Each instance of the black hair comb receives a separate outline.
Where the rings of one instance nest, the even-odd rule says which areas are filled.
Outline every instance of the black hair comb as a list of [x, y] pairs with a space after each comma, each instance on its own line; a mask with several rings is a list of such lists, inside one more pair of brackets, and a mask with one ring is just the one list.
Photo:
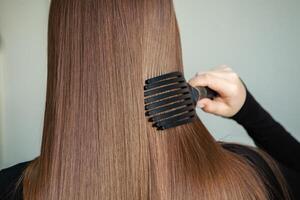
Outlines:
[[187, 83], [182, 73], [180, 72], [172, 72], [151, 78], [145, 81], [144, 91], [145, 103], [145, 115], [150, 118], [148, 120], [153, 123], [153, 127], [157, 127], [157, 130], [162, 130], [170, 128], [192, 122], [195, 117], [196, 113], [195, 109], [198, 99], [207, 98], [214, 99], [218, 94], [214, 91], [207, 87], [193, 87]]

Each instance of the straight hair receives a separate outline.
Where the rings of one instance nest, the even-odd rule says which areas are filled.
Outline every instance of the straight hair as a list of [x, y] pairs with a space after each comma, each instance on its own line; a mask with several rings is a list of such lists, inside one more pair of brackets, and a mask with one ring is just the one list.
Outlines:
[[144, 114], [144, 81], [151, 77], [174, 71], [183, 71], [183, 65], [179, 30], [172, 0], [52, 0], [49, 17], [48, 44], [48, 69], [46, 103], [41, 151], [40, 156], [31, 163], [24, 172], [23, 193], [25, 200], [60, 200], [93, 199], [114, 200], [118, 199], [131, 200], [192, 200], [196, 199], [215, 200], [268, 200], [270, 195], [260, 174], [243, 157], [227, 151], [214, 139], [198, 117], [191, 123], [162, 131], [158, 131], [149, 124]]

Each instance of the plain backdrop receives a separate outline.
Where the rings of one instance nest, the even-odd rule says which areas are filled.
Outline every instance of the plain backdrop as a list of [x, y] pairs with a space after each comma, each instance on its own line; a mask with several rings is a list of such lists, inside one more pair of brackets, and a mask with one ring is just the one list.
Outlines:
[[[174, 0], [181, 33], [186, 79], [191, 78], [197, 71], [204, 71], [221, 64], [228, 64], [239, 74], [255, 97], [272, 115], [275, 119], [283, 124], [296, 138], [300, 139], [299, 107], [300, 89], [300, 58], [300, 0], [229, 0], [225, 1], [217, 0]], [[45, 99], [46, 75], [47, 22], [49, 5], [49, 0], [0, 0], [0, 169], [13, 165], [20, 162], [30, 160], [39, 155]], [[219, 140], [238, 142], [245, 144], [253, 144], [242, 127], [233, 121], [223, 118], [210, 115], [198, 110], [198, 114], [215, 138]]]

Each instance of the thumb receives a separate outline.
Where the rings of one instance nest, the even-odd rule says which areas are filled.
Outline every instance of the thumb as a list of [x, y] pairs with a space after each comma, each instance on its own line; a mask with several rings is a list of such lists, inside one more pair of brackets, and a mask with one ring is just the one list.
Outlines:
[[219, 101], [213, 100], [206, 98], [205, 98], [198, 101], [197, 106], [201, 108], [206, 112], [213, 114], [219, 115], [223, 115], [225, 112], [227, 107], [225, 103]]

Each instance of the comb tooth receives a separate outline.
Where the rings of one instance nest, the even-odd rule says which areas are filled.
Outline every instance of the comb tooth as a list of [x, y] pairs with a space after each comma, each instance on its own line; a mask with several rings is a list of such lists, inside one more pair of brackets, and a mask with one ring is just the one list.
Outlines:
[[191, 99], [192, 98], [191, 94], [188, 93], [188, 94], [183, 95], [170, 98], [169, 98], [165, 100], [159, 101], [145, 106], [145, 110], [155, 109], [156, 108], [160, 106], [179, 101], [180, 100], [189, 99], [187, 98]]
[[163, 107], [159, 107], [159, 108], [148, 111], [144, 114], [147, 116], [150, 116], [158, 114], [162, 112], [170, 110], [175, 108], [179, 108], [181, 106], [189, 105], [193, 105], [193, 100], [191, 99], [184, 101], [168, 105]]
[[173, 127], [188, 123], [194, 120], [196, 114], [195, 109], [195, 99], [191, 90], [191, 86], [185, 80], [182, 72], [173, 72], [165, 74], [146, 80], [145, 83], [144, 90], [145, 115], [149, 117], [148, 121], [153, 122], [152, 126], [157, 128], [157, 130], [162, 130]]
[[182, 120], [186, 118], [190, 118], [194, 116], [195, 114], [195, 112], [193, 111], [191, 112], [186, 113], [182, 115], [181, 115], [166, 119], [162, 121], [160, 121], [154, 124], [156, 126], [165, 126], [176, 121], [178, 121]]
[[182, 82], [182, 83], [171, 85], [170, 85], [156, 89], [151, 90], [149, 91], [145, 91], [144, 94], [145, 97], [152, 95], [155, 95], [160, 93], [163, 92], [174, 89], [187, 88], [188, 86], [186, 82]]
[[157, 122], [163, 119], [168, 118], [175, 115], [179, 115], [178, 114], [186, 112], [191, 111], [195, 108], [194, 107], [193, 105], [185, 107], [175, 110], [171, 111], [167, 113], [162, 114], [151, 117], [150, 117], [148, 121], [151, 122]]
[[193, 117], [191, 118], [189, 118], [182, 120], [171, 123], [168, 124], [163, 126], [157, 127], [157, 130], [162, 130], [175, 127], [178, 126], [189, 123], [194, 121], [196, 119]]
[[174, 78], [165, 80], [158, 82], [153, 83], [145, 85], [144, 88], [144, 90], [148, 90], [151, 89], [161, 86], [169, 84], [179, 82], [177, 83], [183, 82], [185, 81], [184, 77], [177, 77], [179, 78]]
[[185, 88], [181, 90], [177, 90], [161, 94], [151, 97], [148, 98], [144, 100], [145, 104], [153, 102], [169, 97], [179, 94], [182, 94], [180, 93], [184, 94], [188, 93], [190, 90], [189, 88]]
[[170, 73], [165, 74], [152, 78], [148, 79], [144, 82], [147, 84], [150, 84], [156, 82], [169, 78], [174, 77], [178, 77], [184, 75], [180, 72], [172, 72]]

